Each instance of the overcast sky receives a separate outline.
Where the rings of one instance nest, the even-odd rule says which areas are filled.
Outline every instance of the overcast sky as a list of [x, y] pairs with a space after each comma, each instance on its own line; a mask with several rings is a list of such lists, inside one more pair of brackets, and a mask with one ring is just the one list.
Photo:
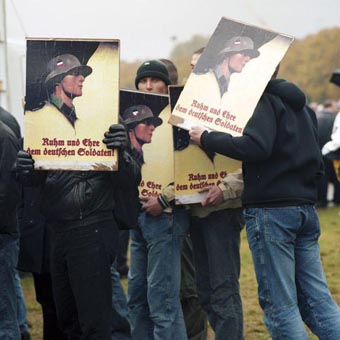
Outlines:
[[129, 61], [141, 59], [168, 57], [175, 43], [188, 40], [195, 34], [210, 36], [222, 16], [293, 36], [297, 38], [301, 38], [325, 28], [340, 26], [340, 0], [185, 0], [33, 0], [5, 0], [7, 16], [7, 33], [10, 43], [24, 43], [25, 36], [32, 37], [109, 38], [119, 38], [121, 42], [121, 59]]

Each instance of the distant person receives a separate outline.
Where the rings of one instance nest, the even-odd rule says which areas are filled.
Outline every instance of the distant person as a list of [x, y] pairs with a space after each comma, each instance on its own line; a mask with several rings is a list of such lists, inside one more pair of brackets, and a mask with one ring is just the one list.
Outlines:
[[[211, 67], [208, 72], [203, 75], [206, 79], [208, 90], [212, 90], [217, 86], [213, 86], [213, 83], [217, 83], [221, 97], [227, 92], [230, 84], [232, 73], [241, 73], [244, 67], [251, 59], [256, 58], [260, 55], [260, 52], [254, 48], [254, 43], [252, 39], [246, 36], [235, 36], [228, 40], [224, 48], [217, 53], [216, 64]], [[196, 73], [196, 69], [192, 72]]]
[[340, 150], [340, 112], [338, 112], [336, 116], [334, 121], [330, 140], [322, 147], [322, 153], [325, 157], [326, 156], [339, 150]]
[[135, 84], [136, 88], [140, 91], [149, 92], [160, 94], [168, 94], [168, 87], [171, 83], [169, 76], [169, 73], [164, 63], [158, 60], [151, 60], [145, 62], [138, 68], [135, 80]]
[[43, 137], [74, 138], [81, 127], [85, 128], [85, 123], [77, 117], [76, 109], [72, 101], [77, 97], [82, 96], [85, 78], [92, 73], [92, 68], [86, 65], [82, 65], [78, 59], [73, 54], [62, 54], [51, 59], [47, 65], [47, 74], [45, 79], [43, 85], [47, 92], [48, 98], [44, 106], [40, 109], [33, 111], [25, 111], [25, 120], [26, 128], [36, 132], [38, 141]]
[[193, 70], [196, 65], [198, 61], [198, 60], [203, 52], [205, 48], [206, 47], [202, 47], [193, 52], [190, 64], [191, 70]]
[[151, 143], [153, 133], [156, 128], [162, 124], [162, 119], [154, 116], [153, 113], [149, 107], [145, 105], [136, 105], [130, 107], [124, 111], [123, 115], [123, 119], [128, 128], [130, 138], [132, 146], [132, 152], [136, 159], [140, 165], [144, 164], [143, 150], [142, 149], [143, 145]]
[[160, 59], [160, 61], [164, 63], [166, 66], [169, 74], [169, 78], [171, 82], [171, 85], [177, 85], [178, 83], [178, 71], [176, 66], [171, 60], [167, 59]]
[[[318, 186], [318, 207], [327, 207], [328, 203], [328, 192], [329, 184], [332, 183], [334, 187], [334, 195], [332, 200], [334, 204], [340, 204], [340, 184], [337, 179], [332, 160], [328, 159], [327, 157], [323, 157], [325, 168], [325, 172], [324, 176], [320, 180]], [[330, 100], [326, 100], [323, 104], [323, 110], [319, 111], [317, 115], [318, 124], [319, 140], [319, 144], [321, 150], [325, 144], [331, 140], [332, 131], [334, 122], [337, 112], [336, 102]]]
[[320, 235], [320, 225], [315, 206], [317, 198], [317, 182], [322, 172], [322, 161], [317, 136], [317, 122], [314, 112], [307, 107], [305, 96], [297, 86], [282, 79], [276, 79], [277, 69], [259, 101], [253, 115], [248, 122], [241, 137], [234, 137], [227, 133], [214, 131], [208, 132], [204, 127], [193, 127], [190, 132], [192, 140], [206, 149], [243, 161], [244, 189], [242, 197], [248, 242], [252, 253], [258, 286], [259, 302], [264, 312], [264, 321], [270, 334], [273, 339], [309, 339], [304, 323], [321, 339], [340, 339], [340, 311], [328, 288], [321, 262], [318, 240]]

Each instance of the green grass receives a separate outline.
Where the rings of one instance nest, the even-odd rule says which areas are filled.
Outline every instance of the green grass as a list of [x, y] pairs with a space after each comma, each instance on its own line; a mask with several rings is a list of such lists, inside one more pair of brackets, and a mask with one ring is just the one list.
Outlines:
[[[340, 207], [333, 207], [326, 209], [320, 209], [319, 214], [321, 223], [322, 233], [320, 240], [320, 246], [322, 259], [329, 287], [337, 303], [340, 304], [340, 246]], [[243, 301], [244, 313], [244, 327], [246, 340], [268, 340], [270, 337], [262, 321], [263, 313], [259, 306], [257, 298], [257, 286], [250, 253], [246, 238], [245, 230], [242, 234], [241, 256], [242, 258], [241, 281], [241, 289]], [[33, 340], [42, 340], [42, 316], [40, 306], [36, 303], [32, 278], [29, 276], [23, 279], [22, 282], [28, 310], [28, 320], [32, 325], [31, 332]], [[309, 332], [311, 340], [317, 338]], [[122, 280], [125, 288], [127, 284], [126, 280]], [[209, 339], [213, 339], [213, 335], [209, 334]]]

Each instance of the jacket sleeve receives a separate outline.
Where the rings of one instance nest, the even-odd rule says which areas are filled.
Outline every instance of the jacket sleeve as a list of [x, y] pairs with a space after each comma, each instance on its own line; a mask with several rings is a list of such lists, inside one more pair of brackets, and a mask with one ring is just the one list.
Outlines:
[[256, 108], [253, 115], [248, 122], [244, 130], [243, 136], [239, 137], [234, 137], [227, 133], [214, 131], [209, 133], [206, 130], [201, 137], [201, 143], [203, 148], [209, 152], [214, 152], [239, 160], [251, 162], [254, 161], [266, 160], [271, 154], [276, 136], [277, 126], [277, 118], [271, 102], [268, 95], [263, 95]]
[[19, 145], [15, 143], [15, 141], [9, 138], [1, 138], [0, 143], [0, 216], [4, 219], [8, 215], [10, 211], [13, 211], [18, 203], [20, 198], [20, 186], [16, 179], [14, 168], [17, 153], [19, 149]]
[[136, 188], [139, 184], [141, 180], [141, 167], [135, 159], [131, 154], [131, 153], [124, 149], [119, 156], [118, 165], [118, 171], [112, 173], [113, 179], [118, 186], [122, 188]]
[[223, 194], [224, 201], [228, 201], [227, 200], [240, 198], [242, 194], [244, 186], [243, 182], [243, 178], [242, 169], [238, 169], [238, 170], [234, 172], [227, 175], [222, 181], [219, 185], [219, 188], [222, 190]]

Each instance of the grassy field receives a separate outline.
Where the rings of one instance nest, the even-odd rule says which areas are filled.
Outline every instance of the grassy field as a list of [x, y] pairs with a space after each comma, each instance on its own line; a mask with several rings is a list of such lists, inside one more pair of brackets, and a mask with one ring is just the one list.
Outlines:
[[[257, 299], [257, 287], [250, 253], [246, 239], [245, 231], [243, 231], [242, 236], [241, 257], [242, 255], [241, 288], [244, 310], [244, 318], [245, 340], [268, 340], [270, 337], [264, 326], [262, 319], [263, 314], [259, 306]], [[340, 207], [333, 207], [331, 208], [319, 210], [320, 222], [321, 220], [322, 234], [320, 241], [321, 253], [324, 267], [330, 289], [337, 303], [340, 304], [340, 293], [339, 289], [340, 285]], [[42, 340], [42, 319], [40, 306], [35, 301], [35, 297], [32, 278], [28, 276], [23, 279], [22, 282], [28, 310], [28, 321], [32, 325], [31, 332], [33, 340]], [[210, 329], [209, 340], [214, 338]], [[310, 339], [318, 339], [314, 336], [310, 335]], [[126, 287], [126, 280], [122, 280], [125, 287]]]

